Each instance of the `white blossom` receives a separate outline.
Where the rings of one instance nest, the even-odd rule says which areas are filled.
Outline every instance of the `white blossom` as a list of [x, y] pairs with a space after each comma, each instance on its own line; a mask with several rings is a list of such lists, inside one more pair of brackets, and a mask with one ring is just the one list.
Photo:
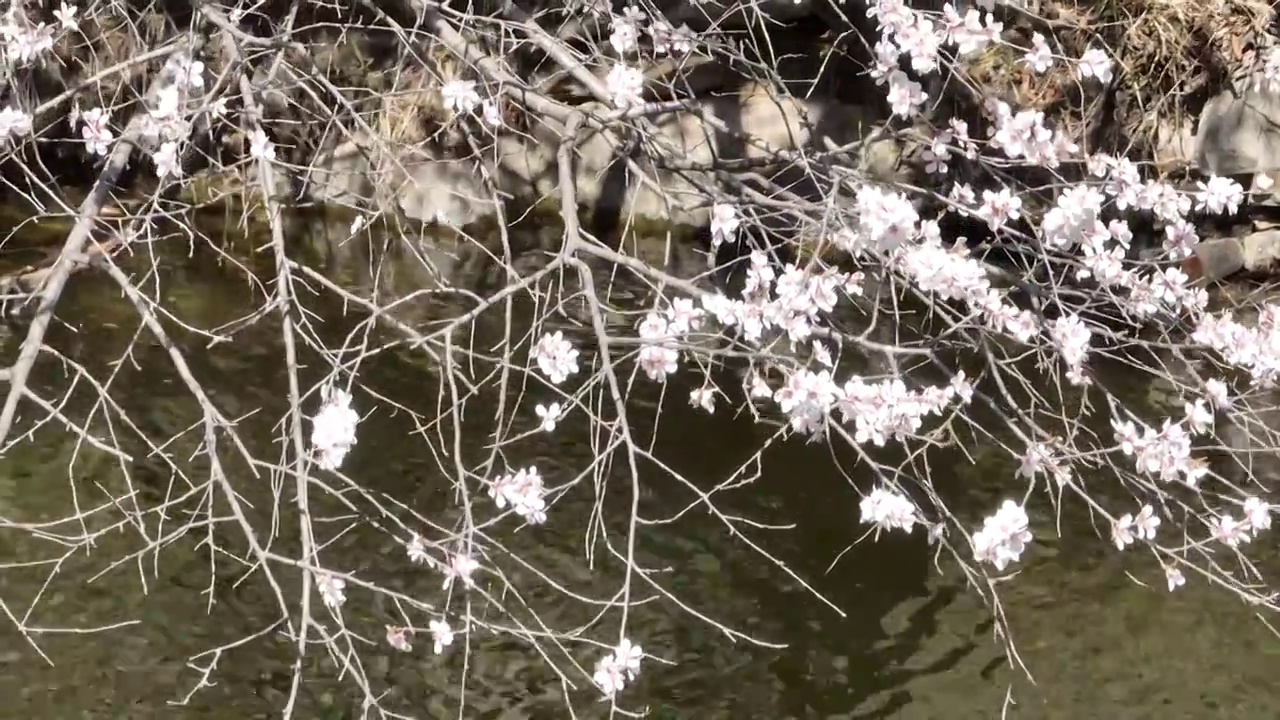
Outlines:
[[1134, 526], [1136, 538], [1149, 541], [1154, 540], [1157, 530], [1161, 523], [1161, 518], [1154, 511], [1151, 505], [1144, 504], [1137, 515], [1134, 520]]
[[1250, 532], [1250, 524], [1248, 520], [1238, 520], [1230, 514], [1224, 514], [1211, 520], [1210, 529], [1214, 538], [1229, 547], [1234, 548], [1247, 543], [1253, 538]]
[[25, 112], [12, 106], [6, 106], [0, 113], [0, 141], [7, 141], [16, 137], [30, 134], [32, 130], [32, 116]]
[[156, 169], [157, 176], [162, 179], [171, 175], [177, 177], [181, 177], [181, 166], [177, 143], [172, 141], [165, 141], [152, 156]]
[[1130, 514], [1126, 513], [1113, 522], [1111, 533], [1113, 541], [1118, 549], [1123, 550], [1134, 542], [1134, 517]]
[[157, 121], [163, 121], [175, 119], [178, 117], [182, 99], [179, 89], [175, 84], [159, 88], [156, 95], [156, 105], [150, 112], [151, 117]]
[[1103, 49], [1091, 47], [1086, 50], [1077, 63], [1077, 69], [1080, 79], [1094, 78], [1104, 85], [1112, 80], [1112, 62]]
[[409, 652], [412, 648], [409, 638], [412, 634], [411, 628], [386, 625], [386, 639], [389, 645], [400, 652]]
[[175, 80], [178, 86], [185, 86], [194, 90], [202, 89], [204, 85], [204, 75], [205, 65], [202, 61], [190, 57], [184, 54], [175, 56], [170, 62], [175, 74]]
[[540, 426], [543, 431], [548, 433], [554, 431], [563, 415], [563, 410], [561, 404], [557, 402], [554, 402], [549, 405], [539, 404], [535, 406], [535, 412], [540, 421]]
[[473, 586], [472, 575], [480, 566], [470, 555], [459, 553], [451, 557], [449, 563], [445, 568], [445, 578], [442, 587], [447, 590], [453, 583], [455, 579], [461, 580], [462, 584], [467, 587]]
[[435, 565], [427, 550], [427, 545], [425, 541], [419, 534], [415, 532], [408, 543], [406, 543], [406, 552], [410, 561], [418, 564]]
[[642, 95], [644, 87], [644, 76], [642, 71], [638, 68], [623, 64], [617, 64], [611, 69], [606, 78], [606, 87], [610, 94], [612, 102], [616, 107], [625, 108], [642, 102]]
[[1220, 410], [1229, 409], [1232, 404], [1230, 391], [1226, 383], [1219, 379], [1215, 378], [1211, 378], [1205, 382], [1205, 395], [1212, 404], [1215, 409]]
[[109, 111], [99, 108], [93, 108], [80, 113], [80, 120], [84, 123], [81, 132], [89, 152], [94, 155], [105, 156], [109, 151], [114, 135], [108, 124], [110, 116]]
[[1270, 529], [1272, 523], [1271, 512], [1273, 507], [1259, 498], [1251, 496], [1245, 499], [1242, 507], [1245, 517], [1245, 521], [1252, 535], [1256, 537], [1263, 531]]
[[65, 2], [62, 2], [59, 8], [53, 11], [54, 16], [59, 22], [63, 30], [74, 30], [78, 29], [78, 21], [76, 17], [79, 8], [75, 5], [69, 5]]
[[972, 540], [976, 560], [992, 564], [998, 570], [1003, 570], [1012, 562], [1018, 561], [1026, 546], [1032, 539], [1032, 534], [1028, 528], [1029, 520], [1025, 510], [1019, 505], [1011, 500], [1006, 500], [995, 514], [986, 518], [983, 527], [972, 535]]
[[502, 127], [504, 123], [500, 107], [497, 102], [490, 100], [484, 100], [481, 106], [481, 114], [483, 119], [490, 127], [497, 128]]
[[640, 646], [632, 644], [629, 639], [623, 638], [615, 649], [597, 661], [593, 678], [596, 684], [606, 696], [612, 697], [622, 690], [629, 681], [633, 681], [638, 676], [643, 653]]
[[1194, 434], [1203, 434], [1212, 430], [1214, 426], [1214, 415], [1206, 405], [1205, 400], [1198, 398], [1192, 402], [1184, 403], [1185, 421]]
[[690, 392], [690, 405], [701, 409], [708, 413], [713, 413], [715, 408], [715, 394], [713, 389], [709, 387], [701, 387]]
[[316, 586], [325, 605], [336, 610], [344, 604], [346, 599], [345, 592], [346, 583], [344, 579], [327, 573], [316, 573], [315, 578]]
[[637, 23], [626, 17], [613, 19], [611, 33], [609, 39], [610, 44], [619, 55], [624, 55], [637, 50], [640, 33]]
[[433, 620], [428, 623], [428, 628], [432, 636], [433, 642], [433, 652], [437, 655], [442, 654], [444, 648], [449, 646], [453, 643], [454, 637], [454, 633], [447, 620]]
[[888, 488], [877, 487], [861, 500], [860, 507], [862, 522], [876, 525], [878, 530], [886, 530], [897, 528], [910, 533], [917, 522], [921, 522], [914, 504], [905, 496]]
[[1023, 57], [1023, 62], [1037, 74], [1046, 72], [1052, 65], [1054, 61], [1052, 52], [1044, 36], [1037, 32], [1032, 35], [1032, 47]]
[[467, 80], [453, 80], [444, 84], [441, 89], [441, 96], [445, 109], [457, 114], [470, 113], [480, 105], [481, 99], [476, 89], [476, 82]]
[[276, 157], [275, 149], [273, 144], [263, 129], [259, 127], [253, 130], [250, 134], [250, 156], [259, 160], [274, 161]]
[[312, 420], [311, 444], [316, 453], [318, 466], [326, 470], [335, 470], [340, 467], [347, 454], [356, 442], [356, 428], [360, 418], [351, 405], [352, 397], [348, 392], [333, 385], [326, 385], [322, 392], [322, 405]]
[[740, 220], [736, 209], [732, 204], [718, 203], [713, 206], [711, 222], [712, 244], [718, 245], [724, 242], [732, 242], [736, 240], [736, 232], [740, 224]]
[[4, 38], [6, 55], [11, 62], [18, 64], [27, 64], [39, 59], [41, 55], [51, 50], [53, 46], [53, 27], [41, 22], [33, 26], [20, 25], [10, 19], [0, 26], [0, 35]]

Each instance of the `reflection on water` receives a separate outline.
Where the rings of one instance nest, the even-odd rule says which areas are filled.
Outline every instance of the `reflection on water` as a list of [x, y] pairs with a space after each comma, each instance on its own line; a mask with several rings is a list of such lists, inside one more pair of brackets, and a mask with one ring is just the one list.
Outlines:
[[[1274, 717], [1280, 701], [1280, 659], [1266, 630], [1218, 592], [1191, 584], [1175, 595], [1166, 594], [1156, 568], [1106, 551], [1082, 529], [1079, 544], [1037, 543], [1021, 575], [999, 589], [1022, 661], [1036, 675], [1034, 687], [1001, 651], [988, 610], [945, 561], [940, 572], [922, 535], [859, 543], [828, 572], [833, 559], [864, 532], [856, 523], [858, 467], [818, 445], [785, 441], [767, 450], [758, 480], [717, 494], [720, 511], [791, 529], [758, 529], [748, 535], [794, 572], [794, 577], [756, 555], [718, 519], [699, 510], [642, 530], [636, 561], [687, 610], [649, 588], [629, 618], [631, 637], [671, 665], [650, 662], [624, 699], [658, 718], [997, 718], [1011, 692], [1010, 717]], [[0, 688], [14, 717], [278, 717], [289, 691], [295, 648], [279, 634], [277, 599], [262, 577], [231, 555], [248, 553], [229, 524], [213, 530], [226, 553], [210, 554], [205, 531], [170, 536], [189, 515], [213, 500], [223, 518], [228, 508], [199, 488], [211, 469], [201, 450], [200, 414], [160, 346], [144, 332], [110, 280], [85, 275], [64, 298], [51, 343], [64, 357], [45, 357], [34, 391], [52, 402], [69, 391], [68, 414], [117, 442], [133, 459], [114, 459], [29, 411], [30, 439], [8, 448], [0, 462], [0, 515], [9, 522], [48, 525], [0, 532], [0, 597], [8, 614], [41, 631], [25, 637], [4, 621]], [[364, 675], [389, 708], [414, 718], [564, 718], [567, 701], [581, 718], [609, 715], [583, 674], [565, 684], [526, 642], [478, 633], [436, 658], [424, 633], [409, 654], [388, 649], [381, 628], [401, 618], [394, 603], [350, 587], [343, 617]], [[175, 253], [147, 283], [179, 316], [166, 325], [220, 412], [233, 420], [256, 458], [279, 457], [287, 380], [275, 318], [243, 325], [265, 292], [203, 254]], [[435, 454], [452, 432], [422, 423], [441, 416], [435, 367], [401, 348], [359, 358], [355, 407], [366, 412], [357, 446], [344, 468], [411, 527], [452, 527], [460, 510]], [[735, 475], [769, 433], [746, 418], [708, 417], [687, 407], [687, 390], [637, 401], [631, 422], [654, 441], [653, 455], [707, 491]], [[587, 598], [606, 601], [619, 587], [619, 566], [598, 545], [590, 568], [586, 536], [599, 497], [571, 491], [551, 506], [548, 524], [495, 537], [549, 577]], [[321, 498], [313, 508], [326, 565], [431, 603], [444, 602], [438, 573], [408, 564], [402, 547], [349, 508]], [[289, 479], [226, 454], [226, 468], [268, 550], [284, 557], [298, 553]], [[550, 434], [535, 433], [503, 450], [508, 467], [536, 464], [553, 485], [567, 481], [596, 463], [596, 447], [579, 412]], [[617, 636], [616, 616], [594, 624], [598, 607], [572, 602], [526, 567], [508, 561], [503, 567], [529, 609], [516, 614], [610, 644]], [[936, 485], [980, 510], [1002, 493], [1011, 465], [989, 452], [974, 465], [939, 453], [930, 462]], [[298, 717], [361, 717], [360, 695], [338, 679], [335, 662], [318, 645], [309, 652]], [[336, 347], [366, 333], [361, 316], [316, 295], [302, 332]], [[693, 502], [694, 494], [651, 466], [642, 468], [641, 507], [647, 517], [668, 517]], [[463, 454], [487, 457], [497, 398], [481, 395], [468, 403]], [[602, 499], [602, 521], [616, 540], [625, 527], [628, 473], [619, 463], [606, 469], [620, 489]], [[588, 669], [600, 652], [593, 645], [540, 641], [562, 668], [575, 661]], [[135, 523], [116, 510], [93, 511], [110, 493], [128, 509], [169, 504], [171, 517]], [[88, 367], [121, 407], [106, 409], [72, 364]], [[327, 368], [304, 348], [302, 376], [308, 385], [321, 379]], [[750, 638], [787, 647], [756, 646], [690, 616], [691, 610]], [[278, 572], [284, 598], [297, 598], [297, 572]], [[216, 656], [200, 654], [250, 635], [259, 639]], [[538, 391], [515, 384], [519, 406], [533, 406]], [[67, 538], [98, 532], [91, 547], [74, 549]], [[352, 270], [346, 285], [372, 282], [368, 268]], [[144, 440], [170, 440], [163, 460]], [[235, 334], [218, 344], [194, 328]], [[93, 634], [58, 631], [132, 623]], [[81, 521], [59, 522], [73, 506], [85, 513]], [[1126, 568], [1153, 587], [1143, 588], [1125, 576]], [[191, 695], [214, 660], [207, 686]], [[465, 712], [458, 712], [466, 663]], [[817, 599], [797, 577], [844, 613]]]

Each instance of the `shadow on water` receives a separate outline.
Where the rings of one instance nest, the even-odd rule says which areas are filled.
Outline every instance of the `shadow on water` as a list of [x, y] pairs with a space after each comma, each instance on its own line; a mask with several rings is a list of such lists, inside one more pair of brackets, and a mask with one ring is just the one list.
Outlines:
[[[1040, 684], [1021, 683], [993, 638], [990, 614], [952, 566], [937, 571], [923, 534], [857, 543], [828, 571], [833, 560], [864, 532], [857, 522], [857, 463], [814, 444], [787, 440], [767, 450], [758, 479], [717, 495], [719, 511], [793, 529], [743, 531], [795, 574], [768, 563], [705, 511], [642, 529], [636, 557], [655, 582], [693, 610], [780, 649], [736, 641], [652, 591], [631, 613], [629, 635], [670, 666], [651, 661], [625, 699], [659, 718], [986, 718], [996, 716], [1013, 682], [1017, 717], [1075, 718], [1120, 712], [1125, 717], [1274, 717], [1280, 672], [1261, 628], [1242, 614], [1210, 610], [1213, 590], [1189, 587], [1175, 599], [1126, 579], [1126, 568], [1151, 581], [1151, 567], [1123, 563], [1084, 540], [1078, 552], [1049, 542], [1035, 548], [1021, 575], [1001, 590], [1023, 657]], [[0, 597], [11, 614], [22, 616], [39, 596], [26, 624], [51, 630], [31, 637], [55, 664], [47, 664], [9, 622], [0, 633], [1, 690], [15, 714], [32, 717], [278, 717], [289, 687], [294, 648], [277, 633], [278, 603], [260, 574], [201, 543], [206, 533], [163, 537], [206, 498], [192, 489], [210, 470], [200, 450], [199, 414], [169, 361], [107, 279], [84, 275], [71, 285], [50, 344], [104, 382], [138, 431], [107, 421], [90, 385], [53, 356], [40, 365], [35, 391], [51, 402], [71, 391], [65, 408], [103, 435], [115, 434], [134, 461], [122, 462], [82, 444], [27, 409], [31, 437], [0, 458], [0, 516], [15, 523], [54, 522], [74, 504], [93, 509], [110, 493], [147, 506], [191, 492], [169, 523], [151, 523], [145, 536], [126, 523], [73, 553], [47, 533], [75, 533], [78, 523], [0, 532], [0, 562], [13, 564], [0, 573]], [[391, 707], [412, 717], [456, 717], [464, 659], [468, 666], [466, 718], [563, 718], [566, 696], [580, 718], [608, 716], [584, 676], [569, 690], [526, 643], [479, 633], [438, 658], [422, 634], [409, 654], [387, 649], [380, 629], [400, 617], [394, 604], [349, 587], [343, 624], [369, 641], [358, 645], [365, 671]], [[360, 359], [355, 407], [369, 413], [344, 469], [373, 493], [402, 503], [401, 519], [415, 528], [413, 514], [449, 528], [459, 512], [450, 486], [427, 442], [448, 427], [424, 428], [413, 418], [439, 416], [437, 370], [419, 356], [395, 350]], [[257, 458], [277, 458], [287, 382], [278, 324], [265, 320], [240, 328], [232, 342], [210, 344], [208, 337], [167, 324], [215, 405], [236, 423]], [[772, 432], [743, 417], [707, 416], [688, 407], [687, 391], [673, 385], [638, 396], [629, 419], [645, 435], [660, 413], [653, 454], [704, 492], [731, 477]], [[569, 492], [552, 505], [546, 527], [522, 529], [499, 538], [558, 582], [591, 598], [607, 598], [618, 588], [618, 566], [597, 546], [597, 566], [588, 568], [584, 535], [598, 499], [590, 492]], [[229, 327], [261, 303], [264, 291], [202, 255], [173, 254], [147, 282], [191, 327]], [[397, 540], [345, 510], [345, 517], [317, 524], [327, 565], [428, 602], [444, 603], [439, 574], [409, 565]], [[508, 451], [507, 466], [537, 465], [552, 484], [564, 482], [594, 462], [594, 446], [579, 412], [552, 434], [534, 434]], [[228, 459], [228, 471], [272, 551], [287, 556], [298, 551], [282, 478]], [[616, 618], [591, 626], [594, 608], [577, 606], [530, 572], [509, 563], [503, 566], [531, 609], [554, 628], [587, 627], [583, 635], [610, 644], [617, 636]], [[317, 648], [310, 652], [299, 707], [302, 717], [361, 717], [358, 697], [335, 679], [334, 663]], [[1012, 471], [1008, 462], [943, 457], [932, 466], [954, 493], [996, 498]], [[641, 505], [647, 517], [670, 515], [693, 501], [694, 493], [650, 467], [642, 467]], [[363, 332], [337, 301], [312, 301], [308, 333], [332, 346]], [[496, 398], [481, 396], [468, 403], [464, 455], [485, 457]], [[624, 530], [630, 480], [623, 463], [613, 463], [603, 521], [616, 543]], [[222, 653], [211, 684], [175, 707], [201, 679], [187, 658], [255, 633], [258, 641]], [[509, 400], [522, 408], [547, 399], [538, 390], [513, 386]], [[171, 440], [172, 464], [148, 453], [143, 437]], [[588, 671], [599, 650], [566, 643], [568, 654]], [[124, 621], [138, 623], [89, 635], [55, 631]], [[306, 354], [303, 385], [322, 379], [326, 366]], [[244, 553], [229, 525], [213, 530], [221, 546]], [[297, 598], [297, 572], [279, 573], [285, 598]], [[85, 516], [90, 528], [106, 525], [106, 512]], [[316, 516], [341, 510], [319, 500]], [[845, 613], [819, 602], [801, 580]], [[4, 343], [11, 358], [20, 337]]]

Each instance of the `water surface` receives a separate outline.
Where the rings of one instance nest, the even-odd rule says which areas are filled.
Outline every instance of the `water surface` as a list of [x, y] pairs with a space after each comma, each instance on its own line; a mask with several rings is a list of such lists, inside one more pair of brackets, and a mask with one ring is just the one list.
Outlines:
[[[1052, 518], [1032, 517], [1037, 540], [1016, 578], [999, 586], [1002, 608], [1033, 684], [994, 636], [991, 612], [945, 556], [937, 563], [922, 534], [857, 543], [828, 571], [834, 558], [865, 533], [857, 523], [858, 490], [872, 481], [855, 460], [803, 440], [771, 441], [774, 429], [722, 411], [712, 418], [687, 406], [688, 387], [635, 383], [627, 418], [661, 461], [704, 492], [742, 476], [759, 476], [716, 494], [719, 511], [790, 529], [747, 529], [744, 535], [777, 558], [772, 564], [703, 510], [641, 528], [635, 556], [654, 582], [687, 608], [644, 586], [628, 619], [631, 638], [671, 665], [649, 661], [621, 704], [663, 718], [980, 718], [1012, 718], [1270, 718], [1280, 715], [1280, 647], [1265, 626], [1225, 595], [1195, 582], [1170, 595], [1154, 559], [1108, 551], [1082, 517], [1067, 514], [1066, 541], [1053, 539]], [[110, 278], [87, 274], [77, 278], [61, 302], [48, 356], [40, 363], [33, 390], [103, 438], [113, 438], [130, 461], [92, 448], [27, 403], [20, 428], [31, 433], [0, 457], [0, 517], [16, 525], [0, 532], [0, 596], [9, 614], [45, 631], [24, 637], [11, 621], [0, 622], [0, 693], [10, 699], [0, 716], [51, 718], [278, 718], [290, 690], [295, 647], [280, 634], [277, 600], [261, 574], [240, 561], [248, 549], [223, 500], [214, 499], [219, 524], [169, 537], [211, 500], [201, 414], [163, 347], [147, 333]], [[552, 505], [546, 526], [520, 529], [508, 518], [490, 531], [525, 562], [497, 561], [521, 595], [487, 586], [522, 621], [578, 633], [576, 638], [535, 642], [569, 676], [563, 681], [527, 639], [477, 632], [437, 658], [423, 632], [407, 654], [389, 648], [381, 630], [402, 617], [391, 600], [350, 585], [342, 617], [362, 674], [391, 711], [418, 718], [548, 718], [608, 716], [589, 680], [591, 664], [618, 635], [618, 614], [565, 596], [530, 567], [597, 604], [618, 592], [621, 567], [597, 537], [602, 527], [621, 549], [630, 505], [630, 474], [620, 455], [605, 464], [582, 412], [572, 413], [554, 433], [537, 433], [531, 407], [548, 393], [518, 378], [509, 385], [504, 405], [522, 439], [501, 447], [498, 466], [536, 465], [553, 485], [592, 471], [606, 479], [607, 493], [570, 491]], [[332, 476], [316, 476], [352, 505], [311, 493], [324, 565], [436, 605], [446, 602], [439, 573], [409, 563], [399, 539], [409, 527], [427, 535], [455, 526], [460, 512], [453, 486], [453, 428], [460, 427], [461, 453], [472, 467], [490, 456], [497, 392], [469, 397], [460, 424], [441, 400], [441, 369], [421, 352], [412, 351], [313, 284], [299, 336], [346, 350], [341, 357], [356, 373], [361, 439], [342, 468], [405, 525], [387, 532], [373, 526], [370, 502]], [[215, 407], [235, 424], [253, 456], [271, 463], [282, 457], [288, 381], [278, 315], [247, 322], [269, 287], [270, 258], [240, 259], [261, 271], [262, 284], [247, 283], [242, 268], [206, 249], [188, 255], [173, 238], [124, 263], [142, 287], [173, 311], [166, 327]], [[247, 463], [223, 443], [224, 472], [245, 501], [258, 541], [280, 556], [298, 556], [291, 476]], [[940, 451], [916, 467], [977, 521], [1014, 486], [1012, 463], [994, 448], [979, 448], [974, 462]], [[307, 652], [297, 717], [364, 718], [350, 675], [339, 681], [334, 657], [315, 644]], [[369, 270], [370, 260], [344, 243], [321, 269], [355, 292], [399, 292], [422, 273], [412, 268]], [[641, 466], [639, 507], [647, 518], [668, 518], [693, 502], [695, 494], [651, 462]], [[306, 391], [330, 368], [302, 341], [300, 374]], [[300, 572], [278, 565], [283, 595], [296, 604]], [[216, 648], [257, 634], [257, 639], [223, 651], [205, 686], [195, 692]], [[75, 364], [86, 369], [118, 406], [107, 408]], [[428, 328], [432, 297], [404, 321]], [[485, 600], [472, 598], [475, 617], [503, 622]], [[1274, 567], [1276, 551], [1259, 546], [1252, 556]], [[22, 331], [4, 340], [6, 357], [14, 357]], [[760, 468], [741, 466], [767, 442]], [[322, 610], [316, 616], [329, 633], [339, 625]], [[733, 639], [726, 629], [783, 649]], [[489, 514], [488, 497], [477, 491], [473, 500]], [[67, 540], [94, 532], [92, 546]], [[78, 504], [84, 520], [64, 520]], [[455, 593], [450, 613], [465, 607]]]

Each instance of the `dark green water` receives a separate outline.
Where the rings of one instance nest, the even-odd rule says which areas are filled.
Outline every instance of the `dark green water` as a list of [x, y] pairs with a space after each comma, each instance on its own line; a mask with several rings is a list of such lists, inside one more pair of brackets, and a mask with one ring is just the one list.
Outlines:
[[[744, 534], [792, 570], [788, 574], [729, 533], [724, 522], [690, 506], [696, 493], [648, 460], [640, 466], [640, 509], [645, 517], [671, 521], [641, 526], [635, 557], [653, 584], [639, 583], [628, 634], [648, 652], [673, 664], [646, 661], [639, 682], [621, 695], [621, 706], [679, 719], [995, 718], [1012, 696], [1009, 718], [1272, 718], [1280, 716], [1280, 643], [1237, 602], [1194, 581], [1171, 596], [1151, 559], [1109, 552], [1086, 526], [1066, 527], [1067, 540], [1054, 539], [1051, 519], [1032, 517], [1037, 539], [1018, 576], [998, 589], [1031, 683], [994, 638], [991, 613], [946, 558], [936, 568], [922, 534], [859, 543], [828, 573], [834, 557], [860, 536], [855, 485], [868, 482], [855, 463], [816, 444], [773, 442], [754, 481], [716, 493], [720, 512], [792, 529], [747, 529]], [[32, 632], [23, 637], [12, 620], [0, 618], [0, 718], [279, 718], [290, 690], [295, 646], [279, 633], [280, 610], [262, 572], [242, 562], [247, 547], [223, 500], [213, 499], [217, 524], [169, 537], [189, 519], [207, 517], [209, 472], [198, 408], [174, 371], [171, 361], [109, 279], [89, 274], [76, 279], [62, 302], [50, 345], [32, 388], [76, 419], [132, 456], [127, 462], [85, 445], [28, 402], [19, 429], [30, 434], [0, 457], [0, 601]], [[381, 629], [400, 617], [393, 601], [349, 584], [343, 614], [345, 657], [308, 647], [296, 718], [374, 718], [352, 678], [361, 676], [388, 711], [419, 718], [551, 718], [608, 716], [588, 676], [601, 650], [578, 639], [554, 640], [475, 632], [437, 658], [423, 632], [406, 654], [388, 648]], [[519, 530], [507, 519], [491, 532], [522, 561], [496, 560], [520, 595], [481, 580], [517, 617], [611, 645], [618, 636], [618, 614], [566, 596], [538, 573], [587, 599], [607, 601], [620, 587], [619, 566], [589, 527], [623, 547], [632, 476], [620, 454], [605, 462], [579, 411], [552, 434], [535, 433], [501, 448], [507, 467], [536, 464], [552, 485], [596, 472], [609, 492], [571, 491], [552, 505], [546, 526]], [[402, 346], [378, 351], [394, 336], [369, 330], [337, 301], [305, 295], [311, 312], [301, 333], [330, 346], [345, 345], [358, 377], [359, 443], [342, 468], [402, 522], [428, 536], [454, 527], [460, 517], [452, 482], [453, 422], [441, 413], [441, 374], [429, 359]], [[264, 296], [239, 270], [203, 251], [191, 256], [158, 248], [160, 270], [148, 275], [150, 249], [126, 264], [142, 287], [175, 314], [165, 325], [219, 412], [232, 419], [250, 454], [270, 464], [281, 458], [289, 379], [276, 315], [235, 329]], [[704, 493], [733, 478], [774, 431], [723, 411], [712, 418], [688, 408], [686, 387], [661, 394], [640, 381], [628, 417], [655, 457]], [[369, 523], [370, 503], [332, 476], [319, 475], [350, 507], [317, 489], [310, 494], [323, 564], [426, 602], [444, 603], [438, 572], [410, 565], [398, 540]], [[223, 442], [220, 457], [260, 542], [282, 557], [299, 553], [291, 477], [243, 461]], [[1013, 465], [992, 450], [973, 463], [940, 452], [929, 459], [934, 482], [977, 518], [1011, 487]], [[459, 442], [470, 467], [488, 457], [499, 397], [492, 391], [468, 398]], [[518, 432], [535, 428], [531, 407], [546, 395], [516, 380], [506, 392]], [[292, 611], [297, 611], [299, 570], [281, 564], [272, 568]], [[213, 649], [256, 634], [259, 638], [222, 652], [206, 686], [193, 694]], [[301, 375], [306, 390], [327, 372], [323, 362], [304, 348]], [[485, 600], [472, 596], [471, 613], [489, 622], [504, 621]], [[692, 612], [754, 638], [782, 649], [735, 640]], [[328, 270], [354, 289], [361, 271], [339, 264]], [[114, 405], [105, 404], [72, 360], [104, 386]], [[339, 663], [359, 656], [359, 672], [339, 678]], [[234, 334], [216, 345], [193, 328]], [[320, 610], [317, 621], [332, 634], [339, 624]], [[14, 356], [21, 332], [5, 340], [5, 358]], [[1255, 548], [1254, 558], [1275, 563], [1274, 549]], [[569, 674], [562, 681], [537, 648]], [[476, 489], [476, 504], [488, 513], [490, 500]], [[64, 520], [78, 505], [84, 522]]]

